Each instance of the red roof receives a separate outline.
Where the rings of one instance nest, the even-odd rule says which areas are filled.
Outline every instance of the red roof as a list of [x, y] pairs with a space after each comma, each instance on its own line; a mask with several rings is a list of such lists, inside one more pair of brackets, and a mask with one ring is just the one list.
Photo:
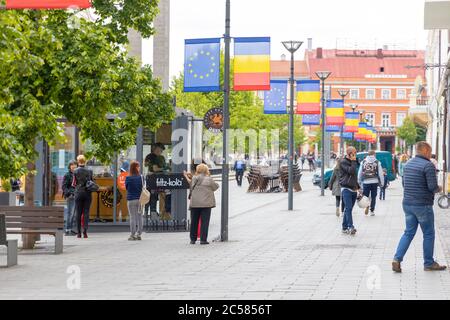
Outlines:
[[364, 78], [368, 75], [405, 75], [410, 79], [414, 79], [418, 76], [426, 77], [424, 68], [417, 68], [409, 69], [404, 67], [409, 66], [423, 66], [425, 51], [407, 50], [322, 50], [322, 58], [318, 58], [317, 55], [321, 48], [310, 51], [306, 51], [305, 57], [309, 72], [311, 78], [315, 78], [315, 71], [332, 71], [331, 78]]
[[[290, 61], [284, 60], [279, 61], [271, 61], [271, 78], [274, 79], [278, 78], [287, 79], [290, 77]], [[308, 72], [306, 61], [303, 60], [299, 61], [294, 61], [294, 78], [308, 78], [310, 73]]]

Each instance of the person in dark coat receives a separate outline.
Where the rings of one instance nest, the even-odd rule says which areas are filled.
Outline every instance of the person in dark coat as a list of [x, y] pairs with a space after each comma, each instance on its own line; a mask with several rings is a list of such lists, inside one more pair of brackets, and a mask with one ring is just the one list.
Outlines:
[[335, 196], [336, 200], [336, 216], [340, 217], [341, 213], [341, 209], [339, 208], [342, 208], [342, 215], [344, 212], [344, 203], [342, 199], [341, 198], [341, 187], [339, 183], [340, 178], [341, 174], [340, 167], [341, 159], [338, 158], [329, 183], [329, 188], [332, 192], [332, 195]]
[[341, 175], [340, 178], [339, 183], [341, 187], [341, 193], [345, 208], [342, 226], [342, 233], [354, 235], [357, 232], [353, 224], [352, 213], [353, 208], [357, 199], [358, 191], [360, 187], [358, 183], [357, 170], [358, 163], [356, 156], [356, 149], [353, 147], [348, 147], [345, 158], [341, 161], [340, 166]]
[[75, 188], [72, 184], [74, 180], [74, 172], [77, 167], [77, 164], [75, 160], [71, 160], [68, 165], [68, 172], [64, 176], [62, 186], [63, 196], [66, 201], [67, 205], [65, 209], [65, 232], [66, 236], [77, 234], [73, 230], [73, 225], [75, 218]]
[[81, 229], [82, 225], [81, 220], [84, 216], [83, 233], [83, 237], [88, 238], [87, 232], [88, 228], [89, 220], [89, 214], [92, 198], [91, 192], [87, 191], [87, 182], [93, 179], [93, 172], [85, 167], [86, 163], [86, 159], [84, 155], [80, 155], [77, 157], [78, 167], [74, 172], [74, 181], [73, 185], [75, 188], [75, 200], [77, 224], [77, 229], [78, 233], [76, 237], [81, 238]]

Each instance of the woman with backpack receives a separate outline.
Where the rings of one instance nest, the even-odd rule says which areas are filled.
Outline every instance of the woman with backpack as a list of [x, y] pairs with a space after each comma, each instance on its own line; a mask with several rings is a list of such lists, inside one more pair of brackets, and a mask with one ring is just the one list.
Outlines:
[[206, 245], [210, 243], [207, 241], [211, 209], [216, 206], [214, 193], [220, 186], [210, 177], [210, 173], [206, 164], [199, 164], [196, 169], [195, 175], [192, 178], [185, 170], [184, 175], [190, 185], [190, 195], [189, 193], [191, 216], [191, 221], [190, 234], [191, 244], [195, 244], [197, 239], [197, 233], [199, 223], [201, 219], [200, 245]]
[[85, 167], [86, 165], [86, 159], [84, 155], [79, 155], [77, 158], [78, 167], [74, 171], [74, 180], [72, 186], [76, 187], [75, 188], [75, 199], [77, 226], [77, 238], [81, 238], [81, 229], [82, 225], [81, 220], [84, 216], [83, 223], [83, 237], [88, 238], [87, 232], [88, 228], [89, 220], [89, 213], [92, 200], [91, 192], [88, 187], [88, 183], [93, 181], [93, 172]]
[[143, 227], [142, 206], [139, 201], [144, 185], [144, 177], [140, 173], [140, 166], [138, 161], [132, 161], [130, 167], [130, 175], [126, 177], [125, 184], [127, 195], [127, 203], [130, 220], [130, 228], [131, 234], [128, 240], [132, 241], [137, 240], [141, 240], [141, 238]]

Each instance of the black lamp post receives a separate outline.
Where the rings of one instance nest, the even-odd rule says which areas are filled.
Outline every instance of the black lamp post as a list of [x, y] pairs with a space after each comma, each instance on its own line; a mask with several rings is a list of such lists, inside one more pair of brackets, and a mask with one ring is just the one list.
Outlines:
[[[344, 129], [344, 125], [341, 126], [340, 137], [340, 156], [343, 157], [344, 153], [344, 140], [343, 135]], [[343, 100], [344, 110], [345, 112], [345, 97], [349, 94], [349, 90], [343, 89], [339, 89], [338, 92], [342, 99]], [[345, 115], [344, 118], [345, 120]]]
[[289, 122], [289, 139], [288, 144], [289, 156], [288, 163], [289, 167], [288, 178], [288, 210], [293, 210], [293, 171], [294, 149], [294, 86], [294, 54], [301, 46], [304, 43], [300, 41], [283, 41], [282, 43], [285, 48], [291, 53], [290, 80], [290, 99]]
[[322, 84], [322, 97], [321, 101], [322, 103], [321, 107], [322, 117], [322, 134], [321, 155], [321, 196], [324, 196], [325, 184], [324, 177], [325, 151], [324, 147], [325, 141], [326, 120], [325, 115], [325, 81], [331, 74], [331, 72], [327, 71], [318, 71], [317, 73], [316, 71], [316, 76], [321, 80]]

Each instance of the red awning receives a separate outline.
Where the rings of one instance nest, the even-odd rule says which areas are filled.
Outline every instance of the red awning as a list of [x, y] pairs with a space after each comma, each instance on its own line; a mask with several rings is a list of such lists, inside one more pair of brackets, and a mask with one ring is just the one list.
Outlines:
[[91, 7], [90, 0], [6, 0], [6, 8], [9, 9], [58, 9], [79, 8], [87, 8]]

